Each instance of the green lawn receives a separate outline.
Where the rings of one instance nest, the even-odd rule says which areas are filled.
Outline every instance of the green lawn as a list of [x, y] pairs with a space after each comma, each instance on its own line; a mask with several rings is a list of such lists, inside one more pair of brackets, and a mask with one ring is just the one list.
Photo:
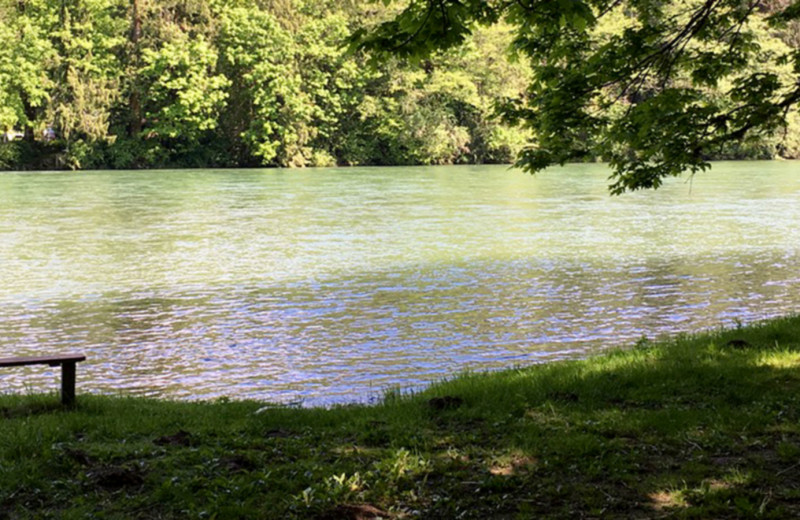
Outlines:
[[386, 518], [800, 518], [800, 318], [786, 318], [749, 327], [653, 343], [644, 341], [613, 353], [577, 362], [562, 362], [496, 373], [465, 375], [408, 398], [389, 394], [382, 405], [320, 409], [266, 408], [262, 402], [185, 403], [79, 395], [76, 409], [61, 410], [57, 396], [0, 396], [0, 518], [317, 518], [340, 519], [371, 518], [382, 512]]

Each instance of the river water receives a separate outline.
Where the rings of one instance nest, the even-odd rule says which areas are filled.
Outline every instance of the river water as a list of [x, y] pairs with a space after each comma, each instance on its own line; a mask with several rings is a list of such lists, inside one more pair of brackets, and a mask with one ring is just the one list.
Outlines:
[[[247, 398], [314, 405], [370, 400], [389, 387], [416, 388], [465, 370], [486, 370], [576, 357], [668, 333], [700, 330], [800, 311], [800, 164], [788, 162], [719, 163], [690, 182], [674, 178], [662, 190], [610, 197], [606, 190], [608, 171], [601, 165], [567, 166], [532, 177], [507, 167], [355, 168], [351, 169], [50, 172], [0, 173], [0, 354], [4, 356], [84, 351], [89, 359], [78, 367], [79, 392], [154, 396], [180, 399]], [[16, 392], [57, 389], [57, 369], [34, 367], [0, 371], [0, 389]]]

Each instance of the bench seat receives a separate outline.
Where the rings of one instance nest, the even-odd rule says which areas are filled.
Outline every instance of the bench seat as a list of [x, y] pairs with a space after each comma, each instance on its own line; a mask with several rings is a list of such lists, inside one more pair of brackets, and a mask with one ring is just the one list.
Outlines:
[[50, 366], [57, 366], [63, 364], [63, 363], [84, 361], [86, 359], [85, 355], [73, 354], [68, 354], [66, 355], [26, 357], [0, 358], [0, 367], [9, 367], [42, 364], [47, 364]]
[[10, 367], [34, 365], [42, 364], [52, 366], [61, 366], [62, 378], [61, 396], [63, 405], [72, 405], [75, 400], [75, 381], [76, 363], [86, 360], [85, 355], [79, 354], [64, 354], [62, 355], [0, 358], [0, 367]]

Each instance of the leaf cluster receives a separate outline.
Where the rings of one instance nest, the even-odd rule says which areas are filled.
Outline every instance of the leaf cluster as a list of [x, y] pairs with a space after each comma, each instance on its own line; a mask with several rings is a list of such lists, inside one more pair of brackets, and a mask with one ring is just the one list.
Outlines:
[[[391, 18], [393, 9], [359, 3], [295, 0], [231, 1], [167, 0], [0, 0], [0, 13], [8, 23], [0, 24], [0, 34], [9, 45], [0, 50], [0, 129], [25, 131], [25, 145], [31, 154], [8, 153], [18, 161], [8, 167], [46, 167], [291, 166], [327, 166], [337, 164], [426, 164], [511, 161], [525, 139], [525, 133], [495, 119], [492, 106], [502, 95], [519, 96], [524, 88], [527, 67], [504, 58], [512, 35], [501, 25], [465, 35], [463, 47], [410, 65], [393, 59], [371, 67], [368, 53], [348, 52], [344, 44], [357, 29]], [[53, 162], [31, 161], [31, 156], [49, 157], [53, 149], [60, 149]], [[45, 136], [55, 134], [55, 143], [46, 142]]]
[[528, 60], [533, 73], [524, 96], [505, 103], [500, 110], [506, 121], [529, 128], [535, 140], [522, 152], [518, 163], [533, 173], [552, 165], [598, 157], [609, 161], [613, 168], [612, 193], [659, 186], [665, 177], [706, 170], [710, 158], [721, 156], [735, 143], [769, 139], [787, 127], [791, 112], [800, 100], [800, 50], [775, 37], [776, 33], [790, 43], [789, 26], [800, 17], [798, 1], [781, 6], [763, 6], [760, 1], [720, 0], [578, 0], [574, 1], [512, 0], [462, 2], [451, 0], [416, 0], [392, 20], [367, 33], [357, 34], [353, 46], [388, 55], [408, 56], [421, 59], [437, 49], [459, 46], [476, 25], [504, 22], [514, 28], [514, 51]]

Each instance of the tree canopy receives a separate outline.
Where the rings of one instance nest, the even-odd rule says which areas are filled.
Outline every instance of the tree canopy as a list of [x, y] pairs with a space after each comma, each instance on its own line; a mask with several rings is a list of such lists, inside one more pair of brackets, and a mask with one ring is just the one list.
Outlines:
[[711, 157], [725, 156], [725, 150], [764, 142], [785, 130], [800, 98], [800, 49], [798, 45], [800, 2], [742, 0], [412, 0], [395, 17], [370, 29], [362, 29], [353, 36], [354, 47], [385, 55], [421, 59], [438, 51], [459, 46], [471, 36], [477, 27], [504, 23], [513, 28], [513, 50], [528, 61], [533, 73], [523, 96], [502, 101], [500, 111], [506, 121], [527, 127], [535, 138], [522, 152], [519, 163], [533, 173], [551, 165], [601, 156], [613, 167], [612, 193], [659, 186], [665, 177], [707, 169]]
[[388, 18], [393, 10], [352, 1], [287, 0], [0, 0], [0, 134], [24, 132], [24, 140], [0, 144], [0, 168], [116, 168], [242, 166], [299, 166], [474, 163], [511, 161], [525, 141], [525, 131], [497, 120], [492, 111], [498, 95], [519, 96], [527, 82], [527, 66], [502, 59], [511, 37], [505, 25], [477, 29], [461, 48], [430, 57], [424, 64], [407, 64], [393, 58], [369, 68], [365, 52], [347, 53], [346, 42], [356, 28]]
[[615, 172], [613, 191], [658, 186], [665, 176], [706, 168], [709, 159], [800, 157], [800, 119], [797, 114], [800, 36], [797, 5], [744, 3], [727, 0], [405, 0], [401, 3], [311, 0], [0, 0], [0, 134], [22, 141], [0, 143], [0, 168], [103, 168], [382, 165], [519, 162], [531, 171], [567, 161], [611, 161]]

